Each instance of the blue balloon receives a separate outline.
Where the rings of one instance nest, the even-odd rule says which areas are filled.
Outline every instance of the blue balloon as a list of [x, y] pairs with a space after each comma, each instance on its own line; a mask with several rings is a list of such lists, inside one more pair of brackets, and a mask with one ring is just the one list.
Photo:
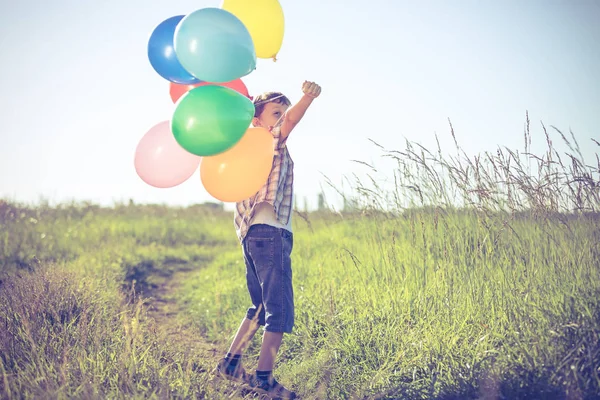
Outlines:
[[178, 24], [184, 17], [184, 15], [178, 15], [167, 19], [159, 24], [154, 30], [149, 38], [148, 47], [148, 57], [151, 64], [155, 71], [161, 76], [169, 81], [179, 84], [193, 84], [201, 82], [188, 72], [181, 64], [177, 58], [174, 48], [174, 33]]
[[174, 36], [174, 46], [177, 57], [185, 69], [200, 80], [210, 82], [228, 82], [242, 77], [252, 72], [256, 67], [256, 54], [253, 41], [249, 32], [243, 22], [230, 12], [219, 8], [203, 8], [187, 15], [177, 26]]

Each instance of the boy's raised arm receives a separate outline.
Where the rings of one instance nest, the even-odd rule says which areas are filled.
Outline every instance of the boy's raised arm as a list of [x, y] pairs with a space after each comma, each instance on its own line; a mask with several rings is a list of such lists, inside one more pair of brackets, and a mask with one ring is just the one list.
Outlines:
[[287, 138], [287, 137], [298, 123], [303, 117], [306, 111], [311, 104], [313, 100], [319, 96], [321, 92], [321, 88], [317, 83], [305, 81], [302, 86], [302, 90], [304, 94], [298, 103], [295, 104], [287, 110], [286, 114], [282, 123], [280, 132], [282, 140]]

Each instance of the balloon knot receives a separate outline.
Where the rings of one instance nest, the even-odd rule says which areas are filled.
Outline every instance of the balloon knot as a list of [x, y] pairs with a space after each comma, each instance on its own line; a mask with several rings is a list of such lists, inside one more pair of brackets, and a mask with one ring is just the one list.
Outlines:
[[273, 62], [277, 62], [277, 60], [276, 56], [274, 56], [272, 57], [273, 61]]

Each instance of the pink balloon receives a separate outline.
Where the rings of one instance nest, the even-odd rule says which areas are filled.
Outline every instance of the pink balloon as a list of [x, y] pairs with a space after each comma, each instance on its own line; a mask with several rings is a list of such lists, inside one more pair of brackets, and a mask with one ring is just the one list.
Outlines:
[[163, 121], [152, 127], [143, 137], [140, 141], [136, 149], [134, 162], [136, 171], [138, 175], [143, 181], [152, 186], [159, 188], [168, 188], [176, 186], [182, 183], [191, 177], [197, 169], [200, 163], [202, 157], [190, 153], [181, 147], [177, 142], [171, 130], [169, 121]]

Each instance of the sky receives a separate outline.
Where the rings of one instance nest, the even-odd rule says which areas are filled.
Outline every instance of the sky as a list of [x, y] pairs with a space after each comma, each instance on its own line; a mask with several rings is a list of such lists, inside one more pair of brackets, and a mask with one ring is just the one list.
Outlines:
[[[371, 139], [390, 150], [403, 150], [407, 139], [435, 151], [437, 133], [442, 149], [454, 150], [447, 119], [451, 119], [458, 142], [469, 156], [506, 146], [523, 151], [525, 112], [530, 112], [533, 153], [544, 152], [545, 141], [540, 122], [574, 133], [589, 164], [599, 149], [589, 138], [600, 139], [600, 0], [411, 1], [397, 0], [358, 1], [280, 0], [285, 16], [285, 34], [277, 62], [258, 58], [256, 70], [242, 78], [253, 96], [272, 89], [285, 93], [294, 104], [300, 99], [304, 79], [319, 83], [323, 89], [287, 142], [295, 166], [295, 194], [312, 209], [317, 205], [317, 195], [324, 187], [328, 204], [340, 204], [325, 183], [325, 176], [340, 188], [345, 177], [369, 171], [353, 159], [376, 165], [383, 176], [392, 171]], [[0, 0], [0, 111], [0, 198], [32, 204], [44, 199], [52, 203], [87, 201], [109, 206], [117, 202], [156, 203], [183, 206], [214, 200], [203, 187], [198, 172], [178, 187], [158, 190], [139, 179], [133, 164], [136, 145], [151, 127], [172, 117], [174, 106], [168, 94], [169, 84], [152, 69], [147, 56], [148, 38], [157, 24], [168, 18], [208, 7], [220, 7], [220, 0], [177, 0], [151, 3], [145, 0], [109, 0], [86, 2], [79, 0]], [[561, 142], [555, 134], [553, 142], [560, 150]]]

